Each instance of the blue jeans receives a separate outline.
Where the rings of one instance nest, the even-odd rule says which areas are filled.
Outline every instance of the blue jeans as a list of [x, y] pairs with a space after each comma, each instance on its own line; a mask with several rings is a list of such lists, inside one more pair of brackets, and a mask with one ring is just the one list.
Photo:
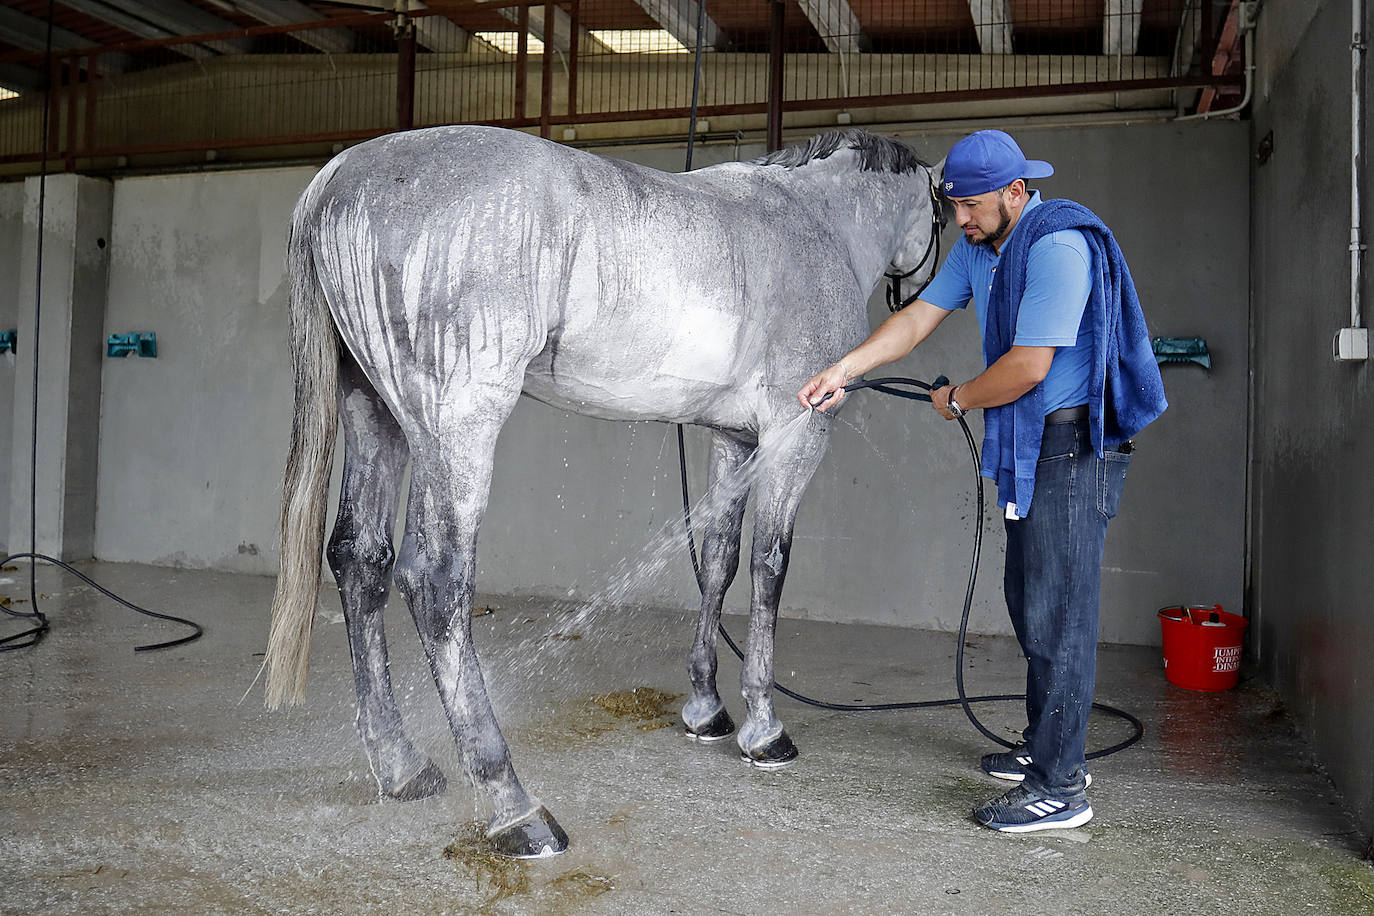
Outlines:
[[1048, 425], [1044, 433], [1030, 512], [1024, 519], [1006, 521], [1007, 543], [1004, 589], [1012, 624], [1028, 663], [1026, 694], [1027, 728], [1024, 735], [1032, 761], [1025, 780], [1027, 787], [1048, 797], [1077, 800], [1086, 789], [1085, 752], [1087, 726], [1094, 693], [1099, 614], [1100, 571], [1108, 521], [1117, 514], [1131, 455], [1110, 449], [1099, 459], [1093, 452], [1086, 420]]

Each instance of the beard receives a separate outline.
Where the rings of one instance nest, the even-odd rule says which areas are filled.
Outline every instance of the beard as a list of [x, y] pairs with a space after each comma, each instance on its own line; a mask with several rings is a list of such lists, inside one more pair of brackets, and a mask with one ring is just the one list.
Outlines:
[[971, 244], [990, 246], [1001, 240], [1007, 232], [1011, 222], [1011, 217], [1003, 201], [999, 199], [998, 204], [999, 223], [996, 229], [989, 231], [980, 238], [970, 239]]

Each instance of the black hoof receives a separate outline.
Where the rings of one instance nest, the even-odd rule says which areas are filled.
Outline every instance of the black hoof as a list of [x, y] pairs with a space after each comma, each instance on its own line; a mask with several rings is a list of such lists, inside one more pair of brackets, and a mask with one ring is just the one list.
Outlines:
[[722, 707], [709, 721], [699, 728], [694, 730], [691, 726], [684, 726], [684, 734], [691, 740], [703, 743], [715, 743], [735, 734], [736, 727], [726, 708]]
[[741, 759], [756, 767], [764, 769], [778, 769], [789, 765], [798, 758], [799, 752], [785, 731], [761, 749], [750, 751], [742, 751]]
[[442, 772], [431, 760], [426, 766], [395, 791], [389, 794], [394, 799], [400, 801], [414, 801], [441, 794], [447, 789], [446, 779]]
[[559, 854], [567, 850], [569, 843], [567, 835], [546, 808], [541, 806], [523, 820], [488, 836], [498, 854], [514, 858], [544, 858]]

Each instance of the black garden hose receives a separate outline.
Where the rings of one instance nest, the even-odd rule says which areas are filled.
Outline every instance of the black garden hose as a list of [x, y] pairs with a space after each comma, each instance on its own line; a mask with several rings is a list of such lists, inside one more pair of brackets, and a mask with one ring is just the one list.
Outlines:
[[[837, 703], [813, 698], [773, 681], [773, 688], [785, 696], [814, 707], [846, 712], [867, 712], [931, 708], [959, 704], [974, 727], [987, 738], [1004, 747], [1012, 748], [1016, 745], [993, 733], [978, 720], [971, 707], [975, 703], [1026, 700], [1025, 694], [967, 696], [964, 683], [964, 661], [965, 641], [980, 561], [983, 529], [984, 499], [977, 445], [964, 417], [958, 417], [958, 421], [969, 447], [972, 463], [977, 504], [974, 540], [955, 656], [955, 681], [958, 697], [948, 699], [860, 704]], [[903, 389], [916, 388], [926, 392], [947, 385], [949, 381], [942, 376], [932, 384], [906, 377], [887, 377], [853, 382], [843, 387], [846, 392], [867, 388], [906, 399], [929, 402], [930, 394]], [[701, 572], [692, 529], [683, 426], [678, 424], [678, 442], [686, 534], [693, 567], [700, 588]], [[1099, 758], [1121, 751], [1135, 743], [1142, 737], [1144, 729], [1140, 720], [1128, 712], [1106, 704], [1094, 702], [1092, 708], [1127, 721], [1134, 728], [1133, 734], [1124, 741], [1087, 754], [1087, 759]], [[725, 642], [740, 660], [745, 660], [741, 651], [721, 622], [717, 629]]]

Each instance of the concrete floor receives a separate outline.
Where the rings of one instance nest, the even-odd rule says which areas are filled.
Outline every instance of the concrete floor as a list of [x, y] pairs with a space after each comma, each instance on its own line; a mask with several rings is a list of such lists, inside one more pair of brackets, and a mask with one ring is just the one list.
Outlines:
[[[1193, 693], [1166, 684], [1156, 649], [1103, 647], [1098, 699], [1134, 711], [1147, 725], [1144, 741], [1122, 754], [1093, 762], [1095, 819], [1082, 829], [1015, 836], [987, 832], [968, 819], [970, 806], [1006, 788], [975, 768], [988, 745], [955, 710], [843, 715], [781, 700], [778, 709], [804, 756], [790, 769], [767, 774], [741, 764], [731, 743], [701, 748], [684, 740], [668, 714], [643, 721], [611, 715], [590, 698], [643, 687], [682, 694], [689, 622], [680, 610], [618, 608], [572, 628], [577, 609], [546, 601], [484, 597], [494, 611], [474, 623], [517, 770], [571, 834], [573, 847], [561, 857], [524, 864], [493, 860], [461, 842], [450, 858], [443, 853], [481, 812], [463, 777], [404, 609], [392, 602], [393, 676], [418, 740], [451, 777], [445, 796], [409, 804], [379, 802], [353, 726], [352, 690], [343, 631], [327, 589], [315, 636], [310, 698], [302, 708], [264, 712], [259, 687], [241, 703], [261, 661], [273, 582], [259, 577], [91, 563], [88, 573], [131, 600], [204, 623], [204, 639], [166, 652], [133, 654], [133, 646], [181, 630], [134, 615], [50, 568], [39, 570], [53, 633], [38, 647], [0, 655], [0, 911], [7, 913], [957, 913], [1374, 913], [1374, 876], [1357, 833], [1273, 694], [1248, 678], [1227, 694]], [[951, 695], [953, 638], [947, 634], [784, 620], [777, 649], [779, 677], [823, 697], [847, 702]], [[1019, 658], [1009, 639], [970, 638], [970, 691], [1016, 692]], [[983, 708], [994, 730], [1013, 735], [1015, 703]], [[1106, 719], [1094, 725], [1093, 745], [1124, 737], [1126, 726]], [[730, 656], [721, 663], [722, 693], [735, 698], [738, 666]], [[0, 594], [25, 597], [24, 573], [7, 573]]]

